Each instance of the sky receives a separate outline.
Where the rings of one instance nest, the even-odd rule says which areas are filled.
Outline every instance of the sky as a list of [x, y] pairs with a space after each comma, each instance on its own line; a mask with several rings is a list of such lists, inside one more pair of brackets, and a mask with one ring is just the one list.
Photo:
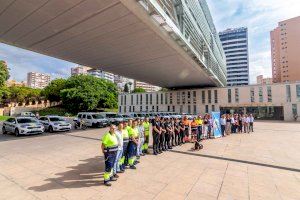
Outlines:
[[[256, 76], [261, 74], [268, 77], [271, 77], [271, 65], [270, 42], [269, 35], [271, 30], [277, 26], [278, 22], [287, 19], [298, 16], [300, 15], [300, 0], [218, 0], [207, 0], [213, 18], [218, 32], [229, 28], [244, 27], [248, 27], [249, 35], [250, 83], [256, 83]], [[26, 73], [32, 71], [50, 74], [52, 78], [67, 77], [70, 75], [70, 68], [76, 66], [76, 64], [53, 58], [36, 53], [0, 43], [0, 60], [6, 60], [10, 69], [11, 78], [20, 81], [26, 80]]]

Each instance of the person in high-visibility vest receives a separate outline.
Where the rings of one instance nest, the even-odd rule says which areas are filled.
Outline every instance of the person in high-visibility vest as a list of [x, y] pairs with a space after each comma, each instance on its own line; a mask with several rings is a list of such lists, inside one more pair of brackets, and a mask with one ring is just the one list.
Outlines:
[[191, 142], [195, 142], [197, 137], [198, 127], [198, 125], [196, 121], [196, 117], [195, 119], [194, 117], [191, 123]]
[[137, 126], [137, 121], [135, 121], [132, 123], [132, 127], [129, 129], [128, 133], [129, 137], [128, 152], [128, 163], [131, 169], [136, 169], [135, 164], [137, 163], [136, 158], [137, 151], [137, 147], [139, 140], [139, 136]]
[[202, 135], [202, 127], [203, 121], [201, 116], [199, 115], [196, 120], [196, 122], [198, 126], [197, 141], [200, 142]]
[[147, 154], [148, 154], [149, 141], [150, 129], [150, 124], [148, 116], [143, 123], [145, 135], [145, 139], [143, 147], [143, 152]]
[[110, 181], [114, 181], [118, 180], [113, 176], [113, 169], [117, 153], [118, 149], [118, 140], [115, 134], [116, 127], [115, 125], [111, 125], [109, 131], [110, 132], [105, 133], [103, 137], [102, 138], [102, 146], [101, 144], [102, 151], [105, 157], [105, 164], [104, 181], [104, 185], [108, 186], [112, 186], [111, 185]]
[[125, 171], [125, 167], [128, 163], [128, 151], [129, 135], [127, 129], [127, 125], [128, 125], [126, 121], [123, 126], [122, 134], [123, 138], [123, 150], [121, 159], [120, 164], [120, 169], [123, 171]]
[[183, 143], [188, 142], [189, 140], [189, 134], [190, 122], [186, 116], [183, 117], [184, 131], [184, 136]]

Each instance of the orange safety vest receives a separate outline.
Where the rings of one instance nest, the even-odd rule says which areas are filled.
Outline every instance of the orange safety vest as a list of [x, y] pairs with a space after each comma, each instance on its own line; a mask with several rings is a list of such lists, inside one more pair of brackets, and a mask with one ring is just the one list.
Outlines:
[[192, 130], [196, 130], [198, 125], [197, 126], [197, 122], [191, 122], [191, 126]]

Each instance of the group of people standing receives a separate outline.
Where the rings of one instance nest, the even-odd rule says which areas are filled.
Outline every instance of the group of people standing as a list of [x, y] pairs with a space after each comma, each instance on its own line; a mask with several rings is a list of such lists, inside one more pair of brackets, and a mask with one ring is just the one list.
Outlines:
[[248, 133], [253, 132], [254, 118], [252, 114], [247, 115], [247, 114], [226, 114], [222, 115], [220, 121], [221, 127], [221, 131], [223, 136], [229, 135], [231, 133]]
[[[111, 186], [111, 181], [116, 181], [119, 176], [118, 173], [124, 173], [126, 168], [135, 169], [140, 157], [148, 154], [148, 150], [150, 130], [150, 123], [148, 118], [145, 118], [145, 120], [139, 119], [121, 123], [116, 127], [115, 125], [111, 125], [109, 131], [102, 137], [102, 152], [104, 153], [105, 163], [104, 184], [107, 186]], [[182, 119], [156, 116], [152, 123], [153, 149], [153, 153], [155, 156], [171, 149], [175, 146], [181, 145], [188, 142], [192, 142], [199, 145], [201, 140], [209, 139], [214, 137], [214, 131], [217, 125], [210, 115], [208, 113], [202, 117], [198, 116], [190, 120], [185, 115]], [[253, 127], [254, 119], [252, 115], [226, 114], [228, 115], [222, 115], [220, 121], [222, 137], [232, 133], [253, 132]]]
[[130, 120], [127, 122], [120, 123], [117, 127], [115, 125], [111, 125], [108, 132], [103, 135], [102, 142], [102, 151], [104, 155], [105, 159], [104, 185], [111, 186], [111, 181], [116, 181], [119, 176], [118, 173], [124, 173], [124, 172], [128, 166], [131, 169], [136, 169], [136, 164], [138, 164], [140, 157], [148, 153], [148, 149], [150, 129], [150, 123], [148, 117], [144, 120], [139, 119], [135, 120]]

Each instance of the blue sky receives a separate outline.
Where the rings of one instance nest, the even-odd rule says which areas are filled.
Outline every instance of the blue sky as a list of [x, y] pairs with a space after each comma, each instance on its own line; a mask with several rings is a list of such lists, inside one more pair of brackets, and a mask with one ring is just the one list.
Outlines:
[[[250, 68], [250, 79], [251, 83], [255, 83], [257, 75], [262, 74], [266, 76], [271, 76], [271, 65], [270, 52], [269, 31], [276, 27], [278, 22], [290, 18], [295, 17], [300, 15], [300, 0], [219, 0], [207, 0], [209, 6], [218, 32], [228, 28], [242, 27], [241, 26], [249, 27], [249, 46]], [[50, 74], [53, 78], [69, 76], [71, 67], [75, 66], [76, 64], [67, 62], [39, 54], [0, 43], [0, 60], [6, 60], [11, 70], [11, 78], [19, 81], [26, 80], [26, 72], [33, 71], [42, 72]]]

